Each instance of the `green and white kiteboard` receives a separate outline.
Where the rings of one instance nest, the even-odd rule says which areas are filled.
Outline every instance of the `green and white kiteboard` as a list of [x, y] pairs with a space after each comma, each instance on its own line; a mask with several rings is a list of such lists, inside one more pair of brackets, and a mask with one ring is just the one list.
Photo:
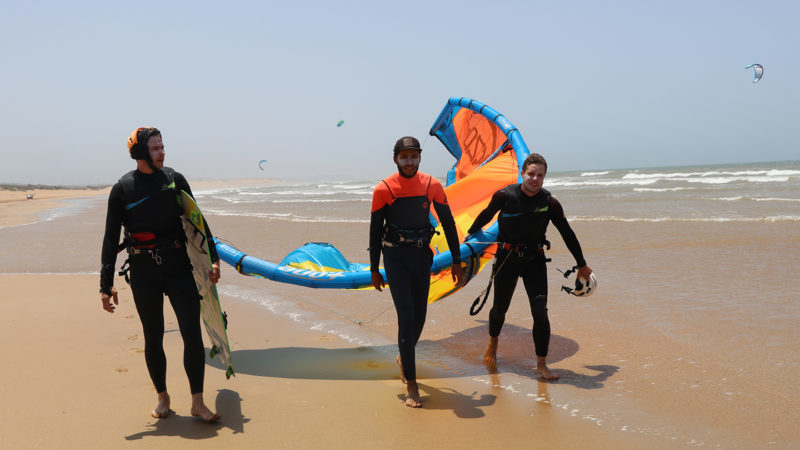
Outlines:
[[187, 239], [187, 252], [193, 267], [193, 274], [199, 293], [202, 297], [201, 304], [201, 316], [210, 340], [211, 349], [209, 354], [211, 358], [218, 356], [226, 371], [227, 378], [234, 374], [231, 352], [227, 336], [227, 319], [221, 308], [219, 297], [215, 284], [211, 282], [209, 275], [212, 265], [202, 212], [197, 205], [193, 198], [184, 191], [180, 191], [178, 198], [179, 202], [183, 209], [182, 222]]

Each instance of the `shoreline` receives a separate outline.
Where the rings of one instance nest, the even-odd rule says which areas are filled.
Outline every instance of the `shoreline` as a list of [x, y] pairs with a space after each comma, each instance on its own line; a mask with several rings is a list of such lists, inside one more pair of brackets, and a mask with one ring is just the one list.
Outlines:
[[16, 226], [29, 224], [37, 222], [37, 215], [50, 210], [65, 206], [67, 200], [79, 198], [99, 197], [103, 196], [107, 197], [111, 187], [100, 189], [58, 189], [35, 191], [34, 199], [26, 199], [29, 192], [0, 189], [0, 227]]
[[[4, 227], [25, 225], [37, 222], [37, 216], [44, 212], [65, 206], [67, 200], [80, 198], [99, 197], [107, 198], [112, 186], [79, 188], [33, 185], [6, 185], [0, 189], [0, 228]], [[284, 180], [270, 179], [233, 179], [229, 180], [203, 180], [189, 181], [193, 191], [238, 187], [247, 187], [282, 184]], [[28, 199], [27, 194], [33, 194], [33, 199]]]

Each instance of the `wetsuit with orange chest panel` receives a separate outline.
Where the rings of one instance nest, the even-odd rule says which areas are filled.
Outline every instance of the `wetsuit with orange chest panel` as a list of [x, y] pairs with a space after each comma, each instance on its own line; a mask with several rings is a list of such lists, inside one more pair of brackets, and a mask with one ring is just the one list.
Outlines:
[[430, 284], [430, 271], [433, 255], [429, 245], [433, 230], [430, 219], [430, 207], [433, 206], [445, 233], [454, 264], [460, 263], [459, 242], [456, 226], [441, 182], [429, 175], [418, 171], [415, 175], [407, 178], [398, 172], [380, 182], [373, 191], [370, 230], [370, 257], [371, 271], [378, 272], [381, 252], [383, 253], [385, 269], [390, 290], [398, 316], [398, 344], [405, 378], [415, 381], [415, 346], [423, 330], [427, 309], [427, 302]]

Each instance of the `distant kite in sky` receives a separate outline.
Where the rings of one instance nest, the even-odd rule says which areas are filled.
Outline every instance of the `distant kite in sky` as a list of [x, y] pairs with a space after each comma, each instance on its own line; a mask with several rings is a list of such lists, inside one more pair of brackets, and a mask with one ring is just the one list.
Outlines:
[[337, 123], [337, 127], [341, 127], [343, 125], [344, 121], [345, 120], [341, 120]]
[[754, 72], [754, 78], [752, 82], [753, 83], [754, 83], [758, 82], [761, 78], [763, 74], [763, 66], [759, 64], [752, 64], [748, 66], [745, 69], [753, 68]]
[[259, 167], [262, 171], [263, 169], [264, 171], [263, 164], [267, 162], [267, 160], [261, 160], [259, 163]]

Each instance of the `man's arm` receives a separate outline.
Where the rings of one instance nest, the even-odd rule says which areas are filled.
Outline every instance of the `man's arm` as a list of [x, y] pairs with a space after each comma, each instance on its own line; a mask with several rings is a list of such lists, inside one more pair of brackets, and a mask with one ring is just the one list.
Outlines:
[[450, 250], [453, 263], [454, 264], [460, 263], [460, 242], [458, 236], [457, 230], [453, 216], [449, 206], [445, 203], [441, 203], [434, 201], [433, 204], [437, 215], [444, 231], [448, 246]]
[[568, 249], [576, 260], [576, 264], [579, 268], [587, 265], [583, 256], [580, 244], [574, 232], [568, 222], [564, 214], [562, 206], [555, 198], [551, 197], [549, 210], [551, 215], [550, 219], [561, 235]]
[[385, 285], [385, 281], [379, 270], [380, 257], [382, 250], [382, 239], [384, 230], [385, 216], [385, 210], [386, 206], [372, 212], [370, 221], [369, 238], [369, 248], [371, 280], [371, 285], [380, 292]]
[[384, 212], [386, 208], [382, 208], [371, 213], [369, 233], [369, 244], [370, 268], [371, 272], [379, 272], [380, 257], [382, 248], [382, 240], [384, 228], [385, 216]]
[[109, 195], [104, 237], [102, 242], [100, 280], [100, 292], [110, 296], [113, 285], [117, 255], [119, 248], [119, 240], [122, 223], [122, 216], [124, 209], [122, 197], [122, 187], [117, 183], [112, 188]]
[[484, 210], [478, 215], [473, 223], [467, 231], [468, 235], [476, 232], [482, 229], [487, 224], [488, 224], [495, 215], [502, 207], [505, 202], [505, 191], [501, 189], [494, 193], [490, 202]]
[[437, 181], [431, 187], [433, 190], [431, 200], [445, 234], [452, 260], [451, 271], [451, 276], [456, 286], [461, 285], [464, 277], [464, 271], [461, 265], [460, 248], [460, 243], [457, 230], [453, 216], [449, 206], [443, 186]]

